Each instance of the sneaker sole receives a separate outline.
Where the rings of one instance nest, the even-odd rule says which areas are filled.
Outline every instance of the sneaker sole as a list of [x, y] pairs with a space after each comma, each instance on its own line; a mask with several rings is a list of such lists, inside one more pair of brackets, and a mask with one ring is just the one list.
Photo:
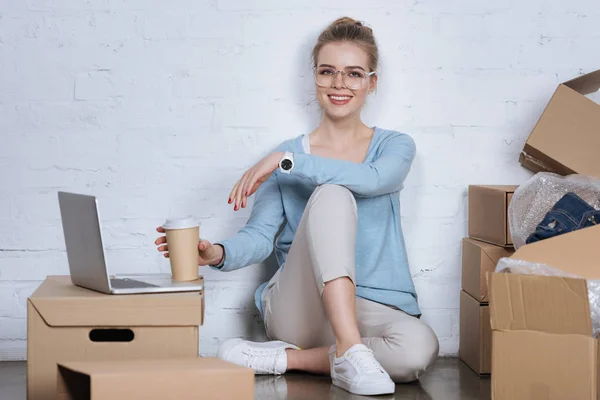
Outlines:
[[357, 387], [343, 380], [339, 379], [332, 379], [332, 383], [337, 386], [351, 393], [358, 395], [365, 395], [370, 396], [388, 394], [393, 394], [395, 391], [395, 382], [386, 383], [368, 384], [364, 384], [359, 387]]

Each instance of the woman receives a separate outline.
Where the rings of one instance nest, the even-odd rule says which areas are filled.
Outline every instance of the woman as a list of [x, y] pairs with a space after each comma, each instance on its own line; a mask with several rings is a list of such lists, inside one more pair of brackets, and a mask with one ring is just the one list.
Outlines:
[[[263, 261], [272, 253], [274, 237], [285, 220], [285, 227], [277, 239], [275, 251], [280, 268], [269, 282], [259, 286], [255, 296], [256, 305], [264, 319], [266, 331], [272, 342], [257, 343], [236, 339], [225, 342], [218, 351], [218, 356], [231, 362], [253, 368], [257, 374], [281, 374], [292, 369], [317, 373], [330, 373], [334, 384], [356, 394], [370, 395], [394, 393], [394, 382], [408, 382], [416, 379], [435, 361], [440, 347], [432, 329], [421, 321], [414, 285], [410, 273], [400, 221], [399, 192], [410, 169], [415, 153], [414, 141], [406, 134], [367, 126], [361, 121], [360, 112], [369, 94], [373, 93], [377, 84], [378, 49], [371, 29], [350, 18], [340, 18], [321, 33], [313, 51], [317, 98], [323, 110], [322, 122], [312, 133], [286, 141], [246, 172], [233, 188], [229, 200], [236, 211], [246, 206], [248, 197], [257, 194], [247, 225], [230, 239], [214, 245], [205, 239], [199, 240], [199, 264], [230, 271]], [[168, 255], [165, 237], [157, 239], [158, 250]]]

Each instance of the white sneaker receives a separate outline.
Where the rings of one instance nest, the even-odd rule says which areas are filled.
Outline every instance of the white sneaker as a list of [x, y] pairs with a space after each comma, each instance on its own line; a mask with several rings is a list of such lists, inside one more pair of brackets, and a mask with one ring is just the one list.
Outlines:
[[[395, 385], [388, 374], [374, 357], [373, 353], [369, 348], [362, 344], [356, 344], [349, 349], [339, 358], [335, 356], [335, 351], [330, 355], [332, 383], [337, 386], [351, 393], [359, 395], [373, 395], [390, 394], [395, 392]], [[331, 349], [335, 349], [334, 345]]]
[[261, 343], [253, 342], [241, 339], [231, 339], [222, 344], [217, 353], [217, 357], [224, 360], [235, 364], [253, 369], [255, 374], [262, 375], [268, 374], [275, 375], [280, 375], [286, 372], [287, 368], [287, 356], [286, 349], [293, 349], [300, 350], [296, 346], [280, 341], [273, 341]]

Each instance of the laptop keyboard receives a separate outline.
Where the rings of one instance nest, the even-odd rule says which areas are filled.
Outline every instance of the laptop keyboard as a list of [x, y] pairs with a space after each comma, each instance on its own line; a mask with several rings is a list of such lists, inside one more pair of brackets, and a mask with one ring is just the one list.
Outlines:
[[114, 278], [110, 280], [112, 288], [121, 289], [130, 289], [152, 287], [157, 287], [159, 286], [151, 284], [144, 282], [126, 278], [122, 279], [118, 279]]

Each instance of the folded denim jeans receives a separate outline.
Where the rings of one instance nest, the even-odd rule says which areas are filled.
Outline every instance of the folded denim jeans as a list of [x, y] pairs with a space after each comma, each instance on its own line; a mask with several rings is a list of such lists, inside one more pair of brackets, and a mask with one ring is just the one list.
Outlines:
[[535, 230], [526, 240], [527, 244], [546, 239], [576, 230], [595, 225], [600, 223], [600, 210], [595, 209], [573, 192], [568, 192], [559, 200], [545, 216], [541, 222], [537, 225]]

